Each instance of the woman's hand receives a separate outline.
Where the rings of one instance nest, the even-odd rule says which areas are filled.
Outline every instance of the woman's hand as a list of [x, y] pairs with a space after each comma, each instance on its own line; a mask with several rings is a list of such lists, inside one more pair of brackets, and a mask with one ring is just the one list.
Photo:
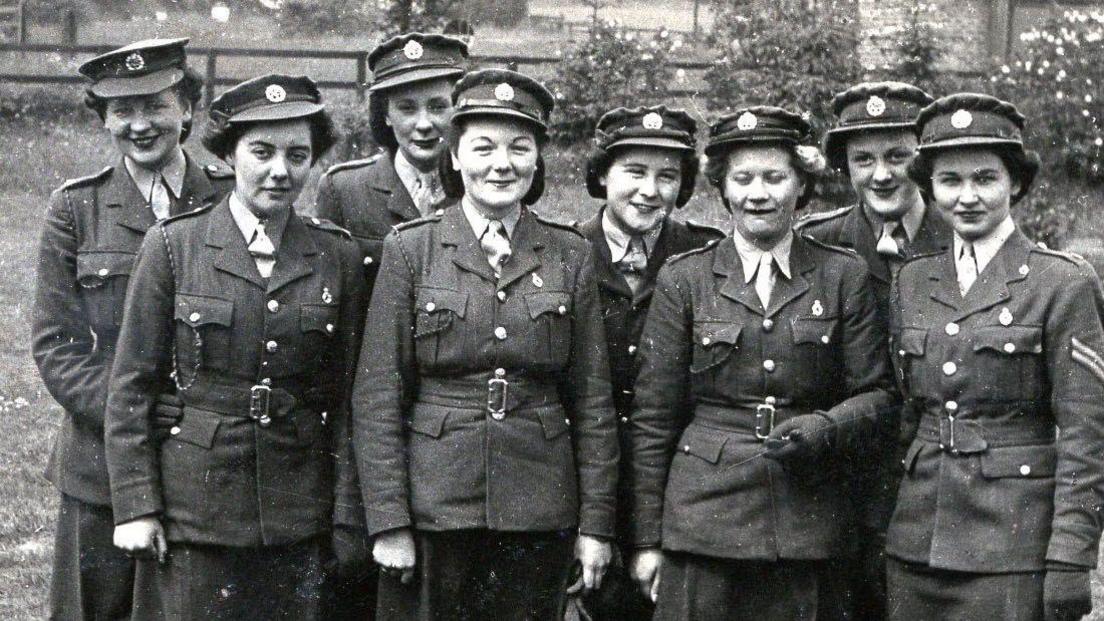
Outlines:
[[582, 574], [579, 579], [567, 589], [567, 594], [575, 594], [581, 591], [587, 593], [599, 589], [612, 557], [612, 547], [610, 543], [594, 537], [580, 534], [576, 539], [575, 548], [575, 558], [581, 564]]
[[644, 596], [649, 598], [653, 603], [657, 600], [660, 570], [663, 560], [663, 556], [660, 548], [648, 548], [637, 551], [632, 557], [629, 567], [630, 574], [633, 580], [636, 581]]
[[167, 554], [167, 543], [162, 525], [158, 517], [146, 516], [115, 526], [113, 540], [115, 546], [121, 549], [129, 556], [137, 558], [157, 558], [159, 563], [163, 563]]
[[413, 581], [416, 555], [412, 531], [408, 528], [401, 528], [381, 533], [375, 537], [372, 553], [374, 561], [380, 566], [382, 573], [392, 576], [399, 576], [402, 584], [409, 584]]

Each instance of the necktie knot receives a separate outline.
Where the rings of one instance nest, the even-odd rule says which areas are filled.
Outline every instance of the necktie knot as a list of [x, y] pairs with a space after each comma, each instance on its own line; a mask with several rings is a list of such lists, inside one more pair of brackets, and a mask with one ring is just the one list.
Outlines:
[[499, 220], [490, 220], [486, 229], [481, 237], [480, 242], [489, 263], [496, 275], [499, 275], [502, 267], [511, 255], [511, 250], [504, 224]]
[[961, 295], [965, 296], [978, 277], [979, 271], [975, 253], [971, 242], [963, 241], [960, 254], [956, 261], [956, 267], [960, 291]]
[[882, 255], [891, 258], [903, 258], [905, 245], [907, 242], [907, 236], [903, 227], [899, 222], [887, 222], [883, 224], [881, 234], [878, 240], [876, 248], [877, 252]]
[[171, 210], [171, 200], [167, 182], [163, 175], [159, 175], [152, 180], [148, 199], [148, 203], [156, 218], [159, 220], [169, 217]]
[[764, 309], [768, 307], [773, 286], [773, 257], [770, 252], [763, 252], [760, 257], [755, 277], [755, 291]]
[[247, 248], [251, 256], [253, 257], [259, 271], [263, 277], [267, 278], [271, 275], [275, 260], [275, 249], [274, 244], [265, 231], [265, 221], [259, 221], [250, 241]]
[[625, 254], [617, 265], [634, 296], [641, 288], [644, 281], [644, 275], [647, 265], [647, 256], [643, 240], [639, 235], [632, 236]]

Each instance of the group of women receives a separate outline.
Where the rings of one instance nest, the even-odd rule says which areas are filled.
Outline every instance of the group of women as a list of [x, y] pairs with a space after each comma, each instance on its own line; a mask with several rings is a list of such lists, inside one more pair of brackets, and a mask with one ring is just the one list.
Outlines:
[[[47, 387], [67, 411], [48, 474], [62, 492], [51, 594], [52, 618], [281, 619], [1076, 619], [1091, 609], [1088, 572], [1096, 566], [1104, 488], [1104, 299], [1098, 277], [1083, 259], [1031, 245], [1010, 219], [1010, 205], [1028, 193], [1039, 163], [1023, 145], [1024, 117], [1009, 103], [967, 92], [934, 99], [913, 86], [892, 82], [858, 84], [833, 100], [838, 121], [819, 151], [802, 114], [766, 105], [739, 109], [709, 126], [704, 174], [733, 221], [723, 233], [669, 217], [690, 199], [699, 169], [697, 125], [687, 113], [661, 106], [613, 110], [599, 119], [586, 179], [596, 215], [580, 226], [557, 224], [536, 215], [546, 182], [543, 156], [555, 97], [536, 79], [504, 69], [466, 70], [467, 46], [444, 35], [409, 34], [389, 39], [371, 53], [370, 124], [382, 154], [332, 167], [321, 179], [314, 218], [293, 208], [314, 163], [336, 139], [320, 93], [310, 78], [271, 73], [239, 84], [214, 99], [203, 144], [230, 167], [200, 168], [180, 146], [191, 125], [200, 83], [186, 64], [185, 39], [141, 41], [86, 62], [88, 105], [101, 116], [122, 161], [96, 175], [68, 182], [51, 196], [41, 245], [33, 350]], [[796, 221], [827, 162], [848, 175], [860, 199], [854, 206]]]

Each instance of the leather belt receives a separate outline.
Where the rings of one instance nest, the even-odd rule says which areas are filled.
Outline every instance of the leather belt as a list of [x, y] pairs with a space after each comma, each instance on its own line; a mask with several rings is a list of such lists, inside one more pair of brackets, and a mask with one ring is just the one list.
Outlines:
[[273, 420], [285, 417], [299, 406], [314, 409], [324, 409], [324, 399], [319, 398], [320, 390], [305, 391], [305, 395], [298, 397], [284, 388], [274, 388], [264, 384], [250, 386], [219, 383], [204, 382], [194, 384], [187, 389], [180, 392], [179, 396], [185, 405], [236, 417], [254, 420], [260, 427], [268, 427]]
[[505, 369], [496, 369], [490, 377], [469, 376], [452, 378], [442, 377], [421, 377], [417, 401], [425, 403], [465, 409], [479, 409], [488, 413], [496, 420], [503, 420], [510, 411], [560, 405], [559, 393], [555, 384], [530, 380], [524, 377], [508, 378]]
[[763, 403], [746, 406], [724, 406], [708, 404], [699, 404], [695, 409], [692, 422], [705, 426], [731, 432], [752, 435], [759, 441], [765, 440], [773, 430], [774, 426], [785, 420], [813, 412], [799, 408], [779, 406], [774, 399], [767, 399]]
[[[928, 411], [921, 417], [917, 437], [922, 440], [938, 444], [943, 451], [956, 455], [965, 455], [982, 453], [991, 448], [1049, 443], [1055, 441], [1056, 431], [1052, 422], [1041, 416], [1025, 416], [1013, 419], [976, 418], [976, 412], [961, 409], [952, 414]], [[965, 417], [972, 413], [975, 417]]]

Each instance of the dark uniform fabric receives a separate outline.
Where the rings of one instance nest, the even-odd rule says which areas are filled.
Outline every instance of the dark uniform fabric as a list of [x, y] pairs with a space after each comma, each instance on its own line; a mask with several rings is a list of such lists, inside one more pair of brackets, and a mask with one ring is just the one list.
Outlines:
[[[1017, 231], [1007, 240], [964, 297], [959, 292], [952, 250], [916, 259], [902, 267], [895, 290], [893, 324], [897, 370], [907, 395], [906, 407], [919, 422], [904, 461], [905, 473], [888, 533], [887, 553], [896, 559], [937, 570], [1009, 575], [1043, 571], [1049, 561], [1095, 569], [1101, 527], [1099, 510], [1104, 490], [1104, 366], [1096, 354], [1104, 349], [1104, 296], [1092, 268], [1080, 258], [1037, 248]], [[920, 596], [906, 580], [905, 593], [890, 591], [890, 600]], [[978, 599], [994, 596], [989, 588], [974, 593]]]
[[[903, 447], [899, 447], [900, 415], [896, 412], [889, 416], [880, 441], [872, 444], [859, 460], [852, 464], [853, 475], [850, 494], [856, 503], [859, 522], [856, 529], [856, 558], [845, 563], [841, 571], [851, 572], [855, 612], [858, 618], [875, 620], [885, 618], [885, 533], [893, 509], [900, 472], [899, 464]], [[813, 214], [797, 222], [795, 230], [824, 242], [852, 249], [865, 260], [871, 275], [871, 285], [878, 303], [880, 317], [888, 323], [890, 286], [895, 273], [908, 258], [940, 251], [950, 247], [952, 235], [951, 227], [935, 208], [927, 207], [915, 237], [902, 248], [902, 260], [889, 259], [876, 251], [879, 234], [860, 203], [842, 209]]]
[[1043, 591], [1044, 572], [1021, 572], [997, 574], [935, 570], [926, 567], [889, 558], [887, 562], [887, 581], [894, 598], [886, 618], [896, 621], [929, 621], [935, 619], [951, 621], [969, 621], [987, 619], [1006, 621], [1037, 621], [1044, 618]]
[[[35, 302], [32, 318], [32, 352], [46, 388], [65, 411], [45, 474], [62, 493], [61, 517], [55, 537], [55, 574], [51, 588], [51, 616], [60, 619], [115, 618], [129, 613], [134, 563], [113, 546], [108, 477], [104, 456], [103, 425], [108, 379], [124, 307], [124, 298], [133, 262], [146, 230], [157, 220], [121, 161], [95, 175], [67, 182], [51, 195], [39, 247]], [[171, 213], [182, 213], [217, 201], [233, 187], [233, 173], [218, 166], [201, 167], [189, 156], [180, 198], [171, 201]]]

